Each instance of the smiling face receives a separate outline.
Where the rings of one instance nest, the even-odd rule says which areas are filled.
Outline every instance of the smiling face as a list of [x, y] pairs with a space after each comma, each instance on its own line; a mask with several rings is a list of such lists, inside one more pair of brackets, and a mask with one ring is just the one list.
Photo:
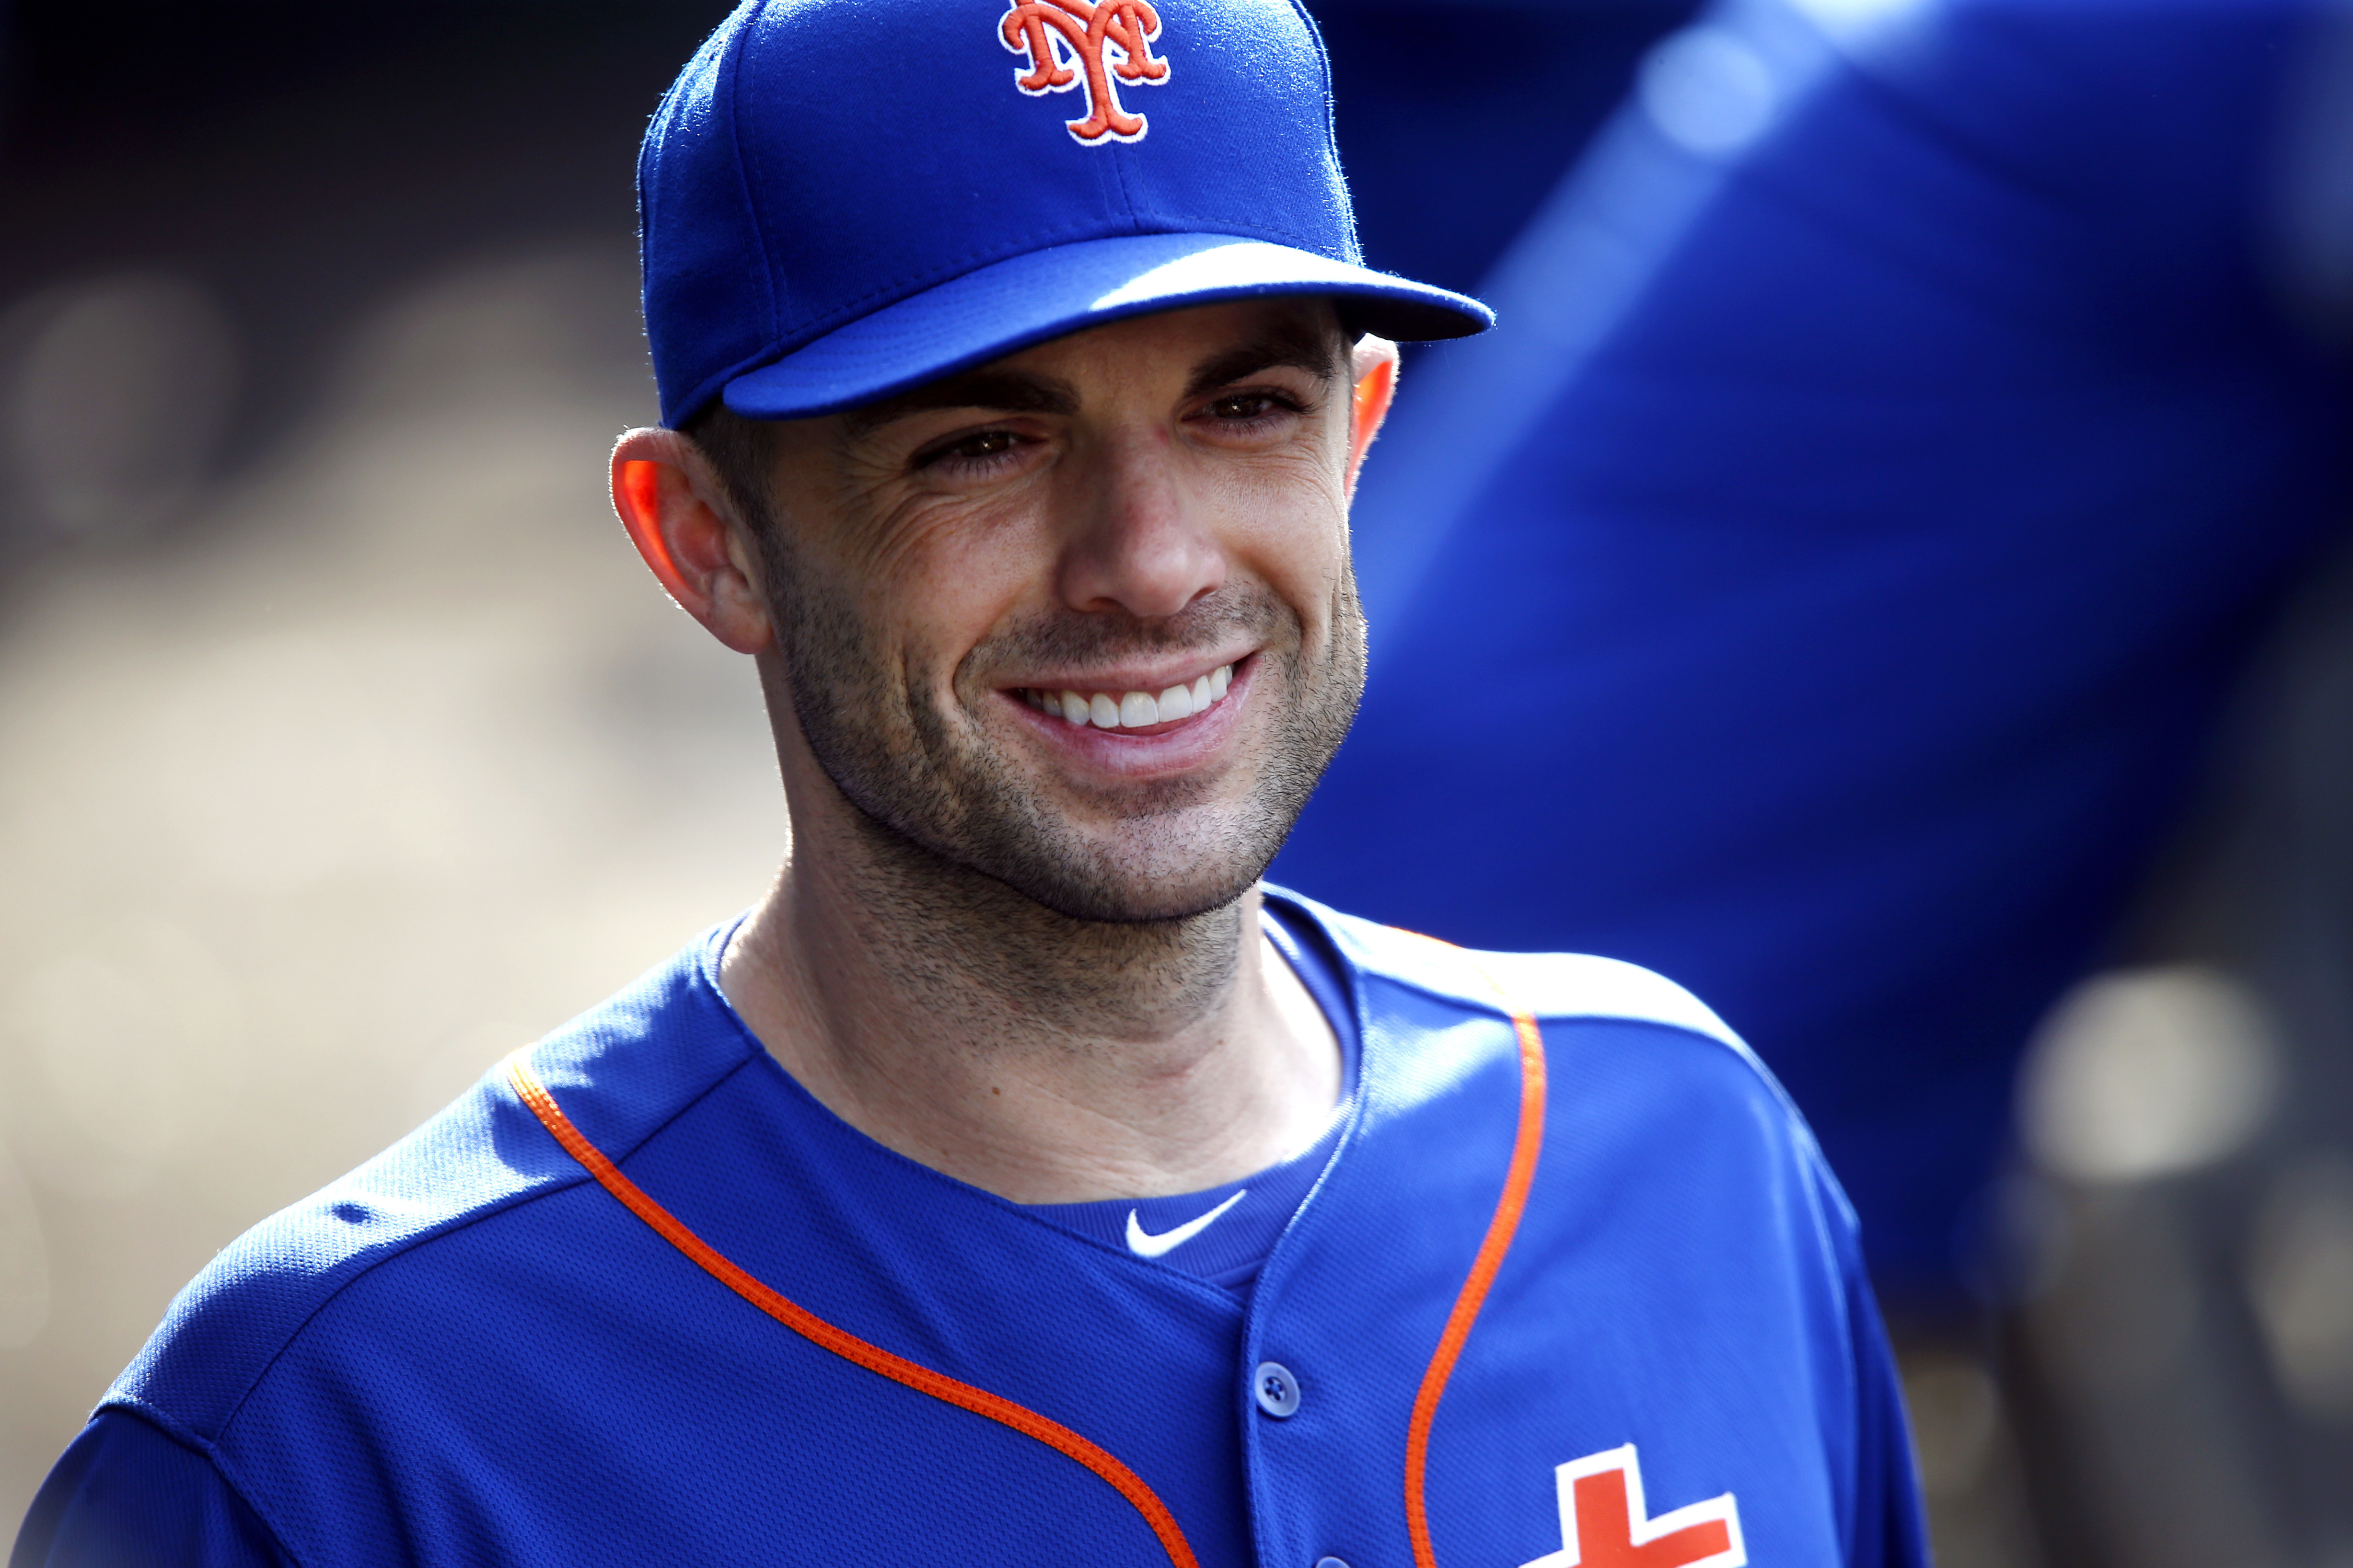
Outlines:
[[1352, 720], [1364, 683], [1364, 634], [1349, 566], [1345, 519], [1352, 452], [1349, 353], [1330, 307], [1314, 301], [1265, 300], [1120, 321], [1042, 345], [860, 411], [774, 426], [772, 512], [762, 572], [776, 639], [764, 668], [786, 694], [806, 751], [849, 803], [895, 835], [1075, 919], [1132, 922], [1189, 917], [1239, 898], [1271, 861]]

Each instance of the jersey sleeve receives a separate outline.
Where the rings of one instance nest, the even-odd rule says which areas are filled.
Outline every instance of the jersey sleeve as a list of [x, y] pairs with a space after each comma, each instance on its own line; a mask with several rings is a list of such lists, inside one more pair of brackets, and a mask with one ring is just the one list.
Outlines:
[[96, 1415], [58, 1460], [37, 1495], [14, 1547], [9, 1568], [131, 1568], [168, 1563], [178, 1568], [295, 1568], [263, 1521], [207, 1458], [132, 1413], [110, 1407]]
[[1850, 1319], [1856, 1359], [1857, 1431], [1854, 1516], [1850, 1552], [1851, 1568], [1929, 1568], [1930, 1557], [1900, 1380], [1875, 1300], [1858, 1271], [1849, 1276]]
[[1848, 1568], [1932, 1568], [1925, 1512], [1901, 1377], [1867, 1269], [1855, 1213], [1818, 1150], [1809, 1150], [1809, 1164], [1821, 1201], [1833, 1218], [1833, 1245], [1844, 1296], [1844, 1338], [1852, 1361], [1853, 1418], [1846, 1560]]

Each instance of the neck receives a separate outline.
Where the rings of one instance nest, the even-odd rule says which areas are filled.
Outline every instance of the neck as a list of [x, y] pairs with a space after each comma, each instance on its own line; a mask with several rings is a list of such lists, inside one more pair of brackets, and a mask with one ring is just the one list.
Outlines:
[[1316, 1137], [1340, 1091], [1338, 1047], [1316, 1005], [1258, 931], [1259, 894], [1185, 920], [1124, 924], [1072, 920], [902, 838], [855, 812], [829, 823], [796, 822], [795, 854], [723, 956], [721, 981], [733, 1005], [789, 1073], [842, 1120], [903, 1155], [1017, 1202], [1064, 1202], [1180, 1194], [1241, 1178], [1300, 1151]]

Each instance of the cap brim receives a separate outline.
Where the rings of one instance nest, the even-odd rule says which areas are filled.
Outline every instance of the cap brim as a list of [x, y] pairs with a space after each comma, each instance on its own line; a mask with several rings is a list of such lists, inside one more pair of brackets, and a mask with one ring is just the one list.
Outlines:
[[1493, 325], [1493, 313], [1473, 299], [1285, 246], [1219, 235], [1162, 234], [1103, 238], [1038, 250], [977, 269], [860, 318], [781, 358], [734, 377], [721, 395], [727, 407], [747, 417], [776, 419], [818, 416], [881, 398], [1040, 342], [1121, 318], [1224, 300], [1271, 296], [1332, 296], [1352, 328], [1406, 342], [1469, 336]]

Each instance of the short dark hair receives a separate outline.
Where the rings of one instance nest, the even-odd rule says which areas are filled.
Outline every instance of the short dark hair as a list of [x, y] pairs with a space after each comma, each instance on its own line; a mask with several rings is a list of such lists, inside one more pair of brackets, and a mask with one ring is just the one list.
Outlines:
[[776, 441], [771, 422], [742, 416], [716, 399], [685, 422], [679, 430], [699, 448], [744, 522], [764, 541], [773, 533], [776, 521], [772, 491]]

